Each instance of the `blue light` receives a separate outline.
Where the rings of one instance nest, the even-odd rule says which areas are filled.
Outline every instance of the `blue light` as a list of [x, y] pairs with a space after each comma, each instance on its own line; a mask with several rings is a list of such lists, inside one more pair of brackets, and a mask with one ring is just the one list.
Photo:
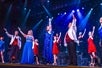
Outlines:
[[64, 12], [65, 15], [68, 13]]
[[75, 13], [75, 10], [72, 10], [72, 13]]
[[81, 8], [84, 10], [84, 7]]
[[91, 8], [91, 12], [93, 9], [94, 8]]
[[77, 9], [77, 13], [78, 12], [81, 10]]
[[99, 4], [102, 6], [102, 3]]
[[93, 9], [92, 7], [86, 16], [82, 21], [79, 26], [80, 31], [81, 30], [84, 30], [89, 19]]

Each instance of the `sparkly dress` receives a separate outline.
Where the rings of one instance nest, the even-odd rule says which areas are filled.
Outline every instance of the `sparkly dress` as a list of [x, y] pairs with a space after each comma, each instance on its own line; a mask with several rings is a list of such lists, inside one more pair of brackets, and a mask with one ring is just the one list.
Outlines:
[[33, 41], [33, 36], [28, 36], [30, 35], [26, 36], [26, 41], [24, 46], [23, 51], [21, 62], [23, 64], [33, 64], [34, 62], [34, 54], [32, 49]]

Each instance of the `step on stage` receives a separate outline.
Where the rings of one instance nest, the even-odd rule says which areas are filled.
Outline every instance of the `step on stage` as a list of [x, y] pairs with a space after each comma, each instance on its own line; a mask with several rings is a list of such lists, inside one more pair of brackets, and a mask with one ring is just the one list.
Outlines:
[[83, 67], [75, 66], [58, 66], [46, 65], [32, 65], [20, 64], [7, 64], [9, 63], [4, 64], [0, 63], [0, 68], [102, 68], [100, 67], [93, 67], [81, 66]]

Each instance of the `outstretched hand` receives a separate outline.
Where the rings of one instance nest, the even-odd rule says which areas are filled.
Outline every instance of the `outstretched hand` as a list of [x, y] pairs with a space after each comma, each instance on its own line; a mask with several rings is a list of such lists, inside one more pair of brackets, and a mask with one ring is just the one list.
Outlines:
[[93, 30], [95, 30], [95, 26], [93, 26]]
[[18, 29], [19, 30], [21, 30], [19, 26]]
[[4, 31], [7, 32], [7, 30], [8, 29], [4, 28]]

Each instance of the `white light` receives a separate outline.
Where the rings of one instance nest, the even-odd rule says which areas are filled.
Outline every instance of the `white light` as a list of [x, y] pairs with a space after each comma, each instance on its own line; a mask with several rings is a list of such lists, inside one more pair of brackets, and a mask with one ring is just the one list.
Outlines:
[[84, 7], [81, 8], [84, 9]]
[[66, 12], [63, 13], [66, 14]]
[[73, 13], [76, 11], [72, 10]]
[[26, 8], [23, 9], [26, 10]]
[[93, 10], [93, 8], [90, 9]]
[[51, 1], [47, 0], [48, 3]]
[[77, 9], [77, 12], [79, 12], [79, 9]]
[[102, 6], [102, 3], [99, 4]]

